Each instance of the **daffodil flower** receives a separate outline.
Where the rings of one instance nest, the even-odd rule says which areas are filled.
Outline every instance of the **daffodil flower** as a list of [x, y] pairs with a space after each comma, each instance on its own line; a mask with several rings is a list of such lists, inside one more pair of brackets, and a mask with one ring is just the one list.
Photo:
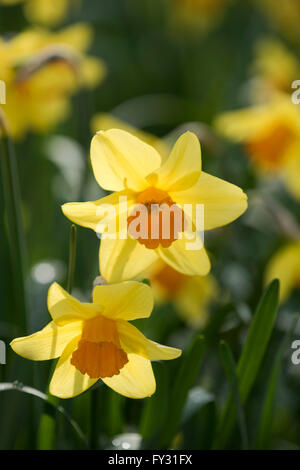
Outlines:
[[29, 130], [44, 132], [65, 118], [70, 111], [69, 98], [81, 87], [93, 87], [104, 79], [106, 71], [104, 63], [98, 58], [86, 56], [86, 52], [92, 40], [92, 30], [88, 25], [79, 23], [68, 27], [60, 31], [53, 33], [41, 28], [32, 28], [24, 31], [6, 40], [0, 39], [0, 67], [1, 79], [5, 81], [6, 87], [6, 103], [3, 107], [9, 130], [13, 137], [21, 137]]
[[293, 290], [300, 287], [300, 241], [296, 242], [291, 242], [284, 246], [276, 252], [269, 262], [266, 269], [265, 279], [267, 284], [276, 278], [280, 280], [280, 301], [282, 302], [286, 301]]
[[50, 385], [50, 393], [61, 398], [73, 397], [85, 391], [100, 379], [118, 393], [131, 398], [142, 398], [150, 396], [155, 392], [156, 384], [150, 360], [173, 360], [181, 355], [181, 350], [161, 345], [148, 339], [128, 321], [150, 317], [153, 306], [153, 295], [149, 286], [133, 281], [128, 281], [120, 284], [96, 286], [93, 292], [93, 303], [81, 303], [69, 294], [56, 283], [50, 287], [48, 295], [48, 307], [52, 320], [45, 328], [35, 334], [13, 340], [11, 346], [16, 353], [28, 359], [38, 361], [59, 358]]
[[187, 276], [173, 269], [169, 265], [159, 260], [151, 269], [149, 273], [149, 279], [153, 292], [156, 303], [168, 302], [172, 302], [175, 310], [184, 321], [192, 327], [199, 328], [203, 327], [208, 320], [209, 306], [212, 300], [218, 296], [218, 289], [216, 281], [210, 274], [206, 276]]
[[298, 107], [291, 103], [291, 97], [281, 96], [274, 100], [263, 105], [250, 107], [249, 108], [225, 113], [218, 117], [215, 124], [218, 131], [226, 137], [242, 144], [246, 152], [260, 171], [266, 175], [271, 176], [277, 175], [284, 180], [287, 187], [296, 198], [300, 198], [300, 187], [299, 183], [300, 169], [300, 160], [299, 156], [300, 148], [300, 113]]
[[[100, 242], [100, 273], [109, 282], [117, 282], [128, 279], [134, 279], [160, 258], [174, 269], [187, 275], [206, 275], [210, 269], [210, 262], [197, 231], [212, 229], [227, 224], [241, 215], [247, 209], [247, 198], [241, 189], [234, 185], [203, 172], [201, 168], [201, 153], [199, 141], [195, 134], [186, 131], [177, 141], [167, 160], [161, 165], [161, 157], [155, 149], [129, 133], [118, 129], [98, 132], [92, 140], [91, 149], [91, 160], [95, 177], [101, 187], [114, 193], [95, 202], [65, 204], [62, 208], [64, 214], [74, 222], [99, 232], [99, 226], [104, 219], [107, 206], [116, 208], [118, 215], [117, 225], [121, 225], [120, 233], [129, 229], [124, 237], [115, 237], [113, 224], [106, 223], [108, 232], [112, 232], [112, 238], [104, 237]], [[153, 208], [177, 208], [176, 214], [169, 219], [169, 233], [166, 237], [163, 232], [163, 220], [159, 219], [158, 235], [152, 236], [150, 229]], [[136, 221], [136, 208], [142, 206], [146, 209], [146, 220], [149, 216], [148, 233], [139, 238], [131, 229]], [[197, 219], [197, 211], [187, 214], [184, 210], [184, 205], [196, 209], [197, 204], [204, 208], [204, 225], [202, 218]], [[195, 248], [186, 243], [194, 237], [197, 243]], [[125, 197], [126, 205], [119, 202]], [[184, 218], [181, 228], [178, 222]]]

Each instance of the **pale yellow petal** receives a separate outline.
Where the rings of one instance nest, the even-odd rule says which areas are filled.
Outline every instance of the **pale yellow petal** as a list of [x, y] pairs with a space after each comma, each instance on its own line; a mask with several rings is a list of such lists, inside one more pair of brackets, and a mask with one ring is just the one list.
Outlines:
[[217, 284], [211, 275], [205, 276], [189, 277], [185, 283], [184, 288], [180, 290], [179, 294], [176, 298], [175, 308], [179, 315], [192, 327], [199, 328], [203, 327], [207, 323], [209, 312], [209, 305], [213, 299], [217, 299], [219, 294]]
[[95, 115], [92, 119], [91, 124], [92, 132], [96, 133], [101, 130], [108, 130], [114, 128], [121, 129], [130, 133], [155, 148], [162, 157], [162, 161], [166, 159], [168, 155], [169, 151], [169, 147], [163, 140], [159, 138], [154, 135], [137, 128], [131, 125], [126, 122], [119, 119], [111, 114], [104, 113], [100, 113]]
[[107, 282], [112, 283], [136, 278], [144, 272], [158, 259], [158, 255], [155, 250], [148, 249], [135, 240], [134, 240], [129, 237], [124, 240], [117, 240], [102, 239], [100, 246], [100, 272]]
[[[195, 234], [195, 241], [188, 240], [184, 237], [173, 242], [169, 248], [164, 248], [160, 247], [156, 250], [161, 259], [174, 269], [186, 275], [194, 276], [199, 275], [206, 275], [210, 270], [210, 261], [198, 235]], [[199, 249], [188, 249], [188, 246], [196, 241], [199, 245]], [[200, 248], [201, 244], [203, 248]]]
[[97, 58], [93, 57], [84, 57], [81, 62], [80, 69], [80, 75], [81, 81], [86, 87], [91, 88], [95, 87], [97, 84], [103, 80], [106, 74], [106, 67], [103, 61]]
[[[171, 193], [171, 198], [183, 208], [185, 204], [191, 205], [193, 212], [193, 221], [197, 228], [201, 228], [195, 219], [196, 211], [196, 204], [204, 205], [204, 230], [208, 230], [223, 226], [233, 221], [246, 211], [247, 207], [247, 195], [237, 186], [206, 173], [202, 172], [195, 186], [186, 191], [175, 192]], [[200, 219], [200, 224], [203, 222]]]
[[105, 225], [109, 228], [107, 224], [113, 224], [118, 234], [119, 228], [117, 222], [122, 214], [127, 217], [129, 209], [134, 205], [136, 199], [134, 193], [127, 190], [122, 191], [113, 193], [97, 201], [78, 203], [67, 203], [62, 206], [62, 210], [65, 216], [73, 222], [77, 224], [91, 229], [98, 233], [103, 233]]
[[70, 363], [72, 354], [77, 347], [80, 336], [71, 341], [64, 350], [58, 362], [51, 381], [50, 384], [49, 390], [51, 394], [60, 398], [71, 398], [82, 393], [96, 383], [98, 379], [91, 379], [87, 374], [83, 375]]
[[200, 176], [201, 168], [201, 150], [199, 141], [196, 135], [191, 132], [186, 132], [179, 137], [173, 148], [169, 157], [163, 165], [157, 172], [158, 178], [157, 186], [166, 191], [180, 191], [189, 188], [194, 185]]
[[107, 131], [100, 131], [94, 136], [91, 146], [91, 160], [95, 177], [100, 186], [107, 190], [118, 191], [127, 188], [137, 191], [141, 191], [147, 187], [146, 177], [160, 166], [161, 159], [158, 153], [154, 148], [127, 132], [119, 129], [111, 129]]
[[15, 352], [21, 356], [31, 360], [39, 361], [53, 359], [59, 357], [68, 343], [75, 337], [81, 334], [82, 322], [80, 321], [71, 322], [64, 326], [57, 326], [52, 320], [48, 325], [38, 332], [28, 336], [14, 339], [10, 345]]
[[151, 396], [155, 392], [156, 386], [155, 379], [150, 361], [144, 357], [134, 354], [128, 354], [129, 361], [121, 370], [119, 374], [112, 377], [103, 379], [104, 383], [118, 393], [127, 397], [139, 399]]
[[150, 316], [153, 308], [153, 296], [151, 288], [148, 285], [134, 281], [125, 281], [121, 283], [100, 286], [94, 287], [93, 296], [94, 303], [99, 304], [103, 306], [103, 314], [108, 317], [114, 319], [133, 320], [139, 318], [146, 318]]
[[79, 301], [66, 292], [61, 286], [54, 282], [50, 287], [48, 293], [48, 308], [52, 318], [57, 325], [63, 325], [71, 321], [78, 320], [85, 320], [93, 317], [100, 313], [100, 306], [95, 305], [93, 304], [83, 303]]
[[270, 282], [276, 278], [280, 280], [280, 301], [282, 302], [286, 300], [295, 286], [298, 284], [300, 277], [300, 243], [290, 243], [278, 251], [272, 258], [268, 264], [265, 277], [266, 283]]
[[181, 350], [163, 345], [150, 340], [143, 335], [136, 327], [129, 323], [125, 321], [117, 321], [117, 327], [121, 344], [125, 352], [129, 354], [134, 353], [142, 356], [148, 359], [153, 360], [171, 360], [176, 358], [181, 355]]

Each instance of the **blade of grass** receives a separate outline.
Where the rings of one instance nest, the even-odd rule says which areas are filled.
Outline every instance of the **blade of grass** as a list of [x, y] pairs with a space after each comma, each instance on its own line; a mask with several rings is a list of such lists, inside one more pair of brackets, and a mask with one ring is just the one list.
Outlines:
[[239, 426], [241, 435], [242, 445], [243, 451], [249, 448], [248, 434], [247, 430], [245, 417], [243, 408], [241, 404], [238, 387], [238, 380], [236, 374], [236, 365], [231, 351], [227, 343], [221, 340], [220, 345], [220, 353], [226, 375], [231, 388], [232, 395], [233, 395], [236, 407]]
[[205, 341], [203, 336], [196, 336], [196, 337], [181, 360], [181, 364], [172, 389], [166, 417], [165, 425], [159, 440], [159, 446], [162, 448], [168, 448], [170, 445], [178, 430], [181, 418], [189, 391], [194, 386], [202, 361], [205, 348]]
[[57, 406], [50, 401], [47, 395], [40, 391], [36, 389], [22, 384], [18, 382], [11, 383], [0, 383], [0, 392], [11, 391], [16, 391], [24, 393], [38, 398], [44, 401], [48, 409], [48, 415], [58, 412], [63, 415], [66, 420], [70, 425], [80, 440], [81, 440], [85, 447], [88, 445], [85, 436], [78, 425], [69, 415], [65, 409], [61, 406]]
[[278, 380], [280, 374], [284, 355], [292, 339], [298, 321], [298, 317], [295, 317], [288, 332], [286, 334], [283, 340], [275, 358], [273, 367], [268, 381], [261, 419], [257, 439], [256, 449], [267, 449], [269, 444], [272, 432], [272, 427], [274, 412], [275, 398]]
[[[243, 405], [246, 401], [253, 385], [271, 335], [275, 320], [278, 306], [279, 288], [279, 280], [273, 280], [264, 293], [260, 301], [252, 322], [237, 366], [236, 373], [238, 379], [240, 399]], [[225, 406], [216, 438], [214, 447], [221, 448], [225, 447], [231, 435], [236, 419], [236, 409], [232, 393], [230, 393]]]

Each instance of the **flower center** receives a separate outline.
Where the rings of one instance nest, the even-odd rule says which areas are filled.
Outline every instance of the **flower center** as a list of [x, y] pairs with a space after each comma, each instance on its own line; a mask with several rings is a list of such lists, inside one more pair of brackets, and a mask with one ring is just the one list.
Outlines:
[[265, 169], [273, 170], [278, 168], [282, 163], [286, 151], [294, 136], [293, 132], [287, 127], [283, 125], [277, 125], [263, 137], [259, 137], [246, 144], [246, 150], [252, 157], [256, 161]]
[[160, 244], [165, 248], [169, 247], [173, 242], [179, 238], [179, 234], [185, 230], [186, 222], [183, 211], [176, 205], [167, 192], [153, 187], [149, 187], [137, 196], [137, 205], [133, 210], [132, 214], [127, 219], [129, 235], [140, 243], [151, 249], [157, 248]]
[[77, 348], [72, 354], [71, 363], [83, 374], [88, 374], [90, 378], [102, 378], [111, 377], [120, 373], [120, 371], [128, 361], [127, 355], [121, 347], [115, 321], [108, 319], [101, 315], [84, 322], [82, 335]]

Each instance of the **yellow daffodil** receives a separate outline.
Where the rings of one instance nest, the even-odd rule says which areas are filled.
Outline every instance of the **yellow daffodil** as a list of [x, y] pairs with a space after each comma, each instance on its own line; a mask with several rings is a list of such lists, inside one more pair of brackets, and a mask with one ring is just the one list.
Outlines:
[[71, 3], [75, 2], [72, 0], [0, 0], [0, 4], [7, 5], [14, 5], [18, 3], [24, 3], [24, 8], [25, 14], [28, 20], [33, 23], [44, 24], [42, 25], [52, 26], [56, 25], [62, 21], [66, 16], [69, 10]]
[[197, 328], [202, 327], [206, 324], [208, 317], [208, 310], [210, 302], [218, 295], [217, 283], [211, 275], [203, 276], [186, 276], [179, 272], [174, 270], [164, 262], [160, 261], [152, 267], [149, 277], [150, 282], [153, 289], [154, 297], [158, 303], [163, 302], [173, 302], [175, 308], [180, 317], [191, 326]]
[[229, 138], [244, 145], [245, 151], [250, 157], [260, 170], [266, 174], [277, 175], [283, 178], [288, 188], [295, 197], [300, 198], [300, 187], [299, 183], [300, 171], [300, 111], [298, 106], [293, 104], [290, 97], [281, 97], [273, 101], [264, 105], [251, 107], [244, 109], [225, 113], [216, 120], [216, 126], [220, 133]]
[[168, 155], [169, 151], [169, 146], [161, 139], [152, 134], [141, 130], [131, 125], [126, 122], [115, 117], [112, 114], [100, 113], [95, 115], [92, 119], [91, 126], [92, 131], [94, 134], [100, 130], [105, 131], [114, 128], [123, 130], [128, 132], [135, 136], [146, 143], [154, 147], [161, 155], [162, 159], [166, 159]]
[[45, 30], [37, 29], [28, 30], [15, 36], [8, 41], [0, 41], [0, 62], [5, 71], [4, 78], [6, 85], [6, 103], [3, 108], [11, 134], [15, 137], [21, 137], [29, 130], [41, 132], [45, 131], [62, 120], [68, 113], [70, 96], [81, 87], [93, 87], [103, 79], [105, 72], [105, 68], [101, 60], [91, 57], [86, 57], [85, 52], [89, 45], [92, 37], [90, 28], [82, 23], [67, 28], [61, 32], [51, 33]]
[[149, 340], [135, 327], [129, 321], [139, 318], [146, 318], [150, 316], [153, 306], [153, 296], [150, 287], [134, 281], [128, 281], [120, 284], [96, 286], [93, 292], [93, 303], [81, 303], [55, 283], [50, 287], [48, 295], [48, 307], [52, 320], [45, 328], [35, 334], [13, 340], [11, 346], [16, 353], [28, 359], [38, 361], [59, 358], [50, 385], [50, 393], [61, 398], [70, 398], [82, 393], [100, 379], [118, 393], [131, 398], [142, 398], [150, 396], [155, 392], [156, 386], [150, 360], [170, 360], [180, 356], [181, 350], [161, 345]]
[[300, 288], [300, 242], [291, 242], [279, 250], [272, 258], [268, 264], [265, 277], [268, 284], [270, 282], [277, 277], [280, 281], [280, 301], [283, 302], [287, 299], [294, 288]]
[[215, 25], [221, 18], [225, 8], [229, 4], [231, 0], [171, 0], [172, 5], [173, 4], [176, 23], [188, 26], [194, 29], [197, 29], [202, 32], [205, 32]]
[[[160, 156], [154, 148], [127, 132], [117, 129], [98, 132], [93, 138], [91, 146], [91, 160], [95, 178], [101, 187], [114, 193], [95, 202], [75, 203], [65, 204], [62, 208], [65, 215], [74, 222], [103, 234], [100, 246], [100, 273], [109, 282], [117, 282], [121, 280], [133, 279], [146, 270], [160, 258], [174, 269], [187, 275], [206, 275], [210, 269], [210, 263], [198, 231], [212, 229], [229, 223], [241, 215], [247, 209], [247, 198], [241, 189], [234, 185], [203, 172], [201, 168], [201, 153], [199, 141], [195, 134], [187, 132], [180, 136], [166, 161], [162, 165]], [[197, 216], [197, 205], [204, 207], [204, 219]], [[168, 225], [164, 224], [163, 216], [169, 212]], [[138, 228], [147, 226], [143, 233], [139, 233]], [[156, 217], [156, 226], [152, 220]], [[156, 229], [153, 236], [152, 228]]]
[[300, 75], [300, 62], [284, 44], [277, 39], [271, 38], [266, 38], [261, 40], [256, 44], [255, 51], [255, 58], [252, 66], [253, 80], [253, 84], [252, 101], [266, 101], [274, 98], [278, 92], [291, 93], [291, 86], [294, 81], [299, 79]]

